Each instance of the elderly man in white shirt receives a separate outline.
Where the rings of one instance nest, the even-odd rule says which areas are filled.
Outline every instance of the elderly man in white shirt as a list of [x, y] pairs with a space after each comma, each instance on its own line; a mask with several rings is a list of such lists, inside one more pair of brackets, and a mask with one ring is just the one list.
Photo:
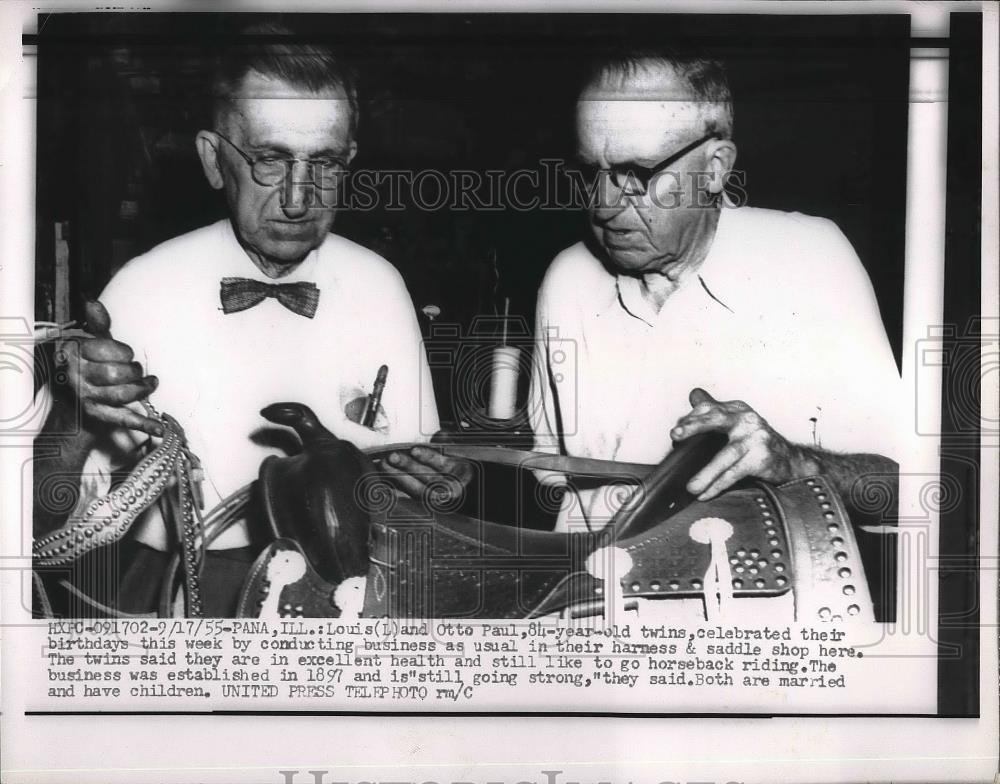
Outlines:
[[[330, 430], [362, 448], [391, 442], [428, 441], [438, 427], [438, 417], [416, 317], [402, 278], [385, 259], [331, 232], [336, 212], [332, 196], [356, 152], [357, 100], [351, 74], [327, 48], [272, 41], [288, 30], [261, 27], [269, 43], [222, 52], [216, 74], [213, 126], [199, 132], [194, 140], [208, 183], [225, 194], [230, 218], [166, 242], [125, 265], [87, 312], [88, 339], [66, 345], [68, 383], [55, 391], [45, 432], [63, 435], [59, 459], [36, 462], [35, 538], [44, 536], [63, 524], [67, 512], [45, 498], [47, 477], [84, 475], [80, 508], [109, 489], [111, 472], [135, 460], [135, 446], [163, 434], [162, 426], [138, 405], [147, 398], [183, 425], [192, 451], [203, 461], [206, 510], [254, 479], [263, 458], [286, 451], [259, 412], [264, 405], [293, 400], [310, 405]], [[123, 554], [122, 573], [114, 609], [132, 613], [153, 612], [172, 542], [160, 511], [153, 506], [136, 521]], [[231, 615], [243, 577], [260, 546], [243, 520], [212, 542], [201, 577], [206, 615]], [[387, 470], [406, 491], [419, 495], [432, 482], [443, 481], [458, 494], [472, 470], [421, 446], [389, 455]], [[371, 428], [358, 423], [365, 402], [383, 363], [390, 373]]]
[[[583, 91], [577, 105], [578, 157], [599, 185], [589, 211], [591, 236], [555, 257], [539, 290], [530, 410], [537, 450], [616, 461], [655, 463], [666, 457], [674, 443], [706, 431], [723, 431], [729, 442], [688, 484], [687, 490], [703, 500], [713, 497], [747, 476], [778, 484], [813, 474], [827, 475], [842, 494], [849, 495], [864, 476], [895, 474], [895, 409], [900, 381], [868, 276], [846, 238], [831, 221], [792, 213], [733, 206], [724, 193], [736, 159], [731, 98], [722, 65], [705, 59], [638, 56], [603, 62]], [[624, 495], [570, 487], [556, 528], [602, 527], [615, 513]]]

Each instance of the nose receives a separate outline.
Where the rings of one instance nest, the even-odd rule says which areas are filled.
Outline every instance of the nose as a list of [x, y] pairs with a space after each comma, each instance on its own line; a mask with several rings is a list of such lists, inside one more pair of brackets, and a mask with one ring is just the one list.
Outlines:
[[609, 176], [600, 176], [590, 211], [591, 215], [597, 223], [608, 223], [631, 205], [632, 199], [625, 191], [614, 184]]
[[287, 166], [281, 193], [281, 208], [286, 217], [293, 219], [304, 217], [313, 205], [315, 194], [315, 185], [311, 176], [310, 166], [307, 161], [296, 160]]

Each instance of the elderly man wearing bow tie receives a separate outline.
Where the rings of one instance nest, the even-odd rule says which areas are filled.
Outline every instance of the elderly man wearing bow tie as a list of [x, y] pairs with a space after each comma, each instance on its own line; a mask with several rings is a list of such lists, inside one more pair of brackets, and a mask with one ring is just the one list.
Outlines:
[[[225, 53], [215, 74], [213, 126], [196, 134], [196, 148], [210, 186], [224, 193], [231, 217], [166, 242], [126, 264], [87, 311], [87, 330], [93, 337], [68, 350], [67, 374], [77, 399], [55, 397], [48, 423], [50, 432], [64, 432], [74, 410], [83, 412], [78, 434], [67, 438], [57, 471], [83, 473], [84, 501], [107, 489], [107, 478], [146, 437], [161, 435], [159, 422], [146, 416], [137, 401], [147, 399], [184, 426], [190, 448], [203, 461], [206, 510], [255, 478], [262, 459], [281, 452], [291, 434], [272, 428], [258, 413], [268, 404], [289, 400], [308, 404], [331, 431], [362, 448], [391, 442], [426, 441], [437, 429], [438, 417], [414, 308], [401, 278], [388, 261], [331, 231], [338, 184], [356, 153], [357, 97], [351, 76], [330, 51], [316, 47], [270, 42]], [[117, 609], [134, 613], [154, 610], [170, 539], [162, 517], [155, 506], [138, 520], [124, 549]], [[239, 585], [256, 551], [245, 523], [231, 528], [215, 541], [202, 576], [206, 615], [225, 615], [234, 611]], [[460, 486], [469, 470], [419, 448], [391, 457], [403, 487], [413, 493], [440, 477]], [[374, 421], [360, 425], [362, 409], [381, 365], [389, 366], [388, 379]], [[36, 536], [61, 524], [36, 506]]]

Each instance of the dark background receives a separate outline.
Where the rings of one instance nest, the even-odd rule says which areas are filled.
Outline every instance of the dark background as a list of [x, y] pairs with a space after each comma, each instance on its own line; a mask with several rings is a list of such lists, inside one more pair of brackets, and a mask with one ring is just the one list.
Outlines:
[[938, 681], [939, 685], [938, 714], [952, 716], [979, 716], [979, 666], [981, 606], [984, 600], [979, 594], [980, 564], [993, 561], [997, 554], [982, 551], [979, 526], [981, 426], [996, 433], [981, 406], [982, 384], [996, 374], [995, 352], [992, 363], [982, 354], [986, 339], [980, 314], [982, 265], [997, 261], [982, 255], [982, 79], [983, 21], [981, 13], [951, 13], [950, 19], [947, 187], [943, 337], [941, 347], [950, 360], [943, 367], [940, 462], [941, 480], [948, 478], [960, 491], [957, 502], [941, 509], [939, 529]]
[[[850, 239], [873, 279], [889, 336], [899, 359], [901, 336], [909, 46], [909, 16], [711, 16], [654, 14], [412, 14], [288, 15], [269, 15], [312, 39], [335, 44], [359, 71], [362, 111], [356, 169], [533, 169], [544, 158], [572, 159], [574, 93], [585, 61], [600, 50], [624, 46], [696, 45], [728, 61], [735, 102], [736, 138], [750, 204], [833, 218]], [[68, 222], [73, 314], [78, 315], [83, 295], [95, 296], [122, 262], [160, 242], [226, 215], [222, 198], [205, 183], [194, 151], [193, 133], [208, 124], [204, 69], [213, 51], [243, 26], [266, 17], [247, 14], [55, 14], [39, 19], [37, 235], [37, 317], [52, 318], [54, 222]], [[582, 215], [576, 211], [427, 211], [413, 209], [342, 212], [335, 230], [386, 255], [403, 273], [417, 309], [432, 303], [442, 308], [441, 320], [467, 325], [475, 315], [500, 310], [509, 296], [513, 313], [532, 319], [536, 288], [552, 256], [581, 237]]]
[[[339, 46], [359, 67], [363, 100], [358, 168], [518, 168], [572, 155], [573, 88], [584, 60], [606, 47], [697, 42], [729, 62], [735, 102], [739, 168], [746, 170], [749, 204], [829, 217], [847, 234], [870, 273], [897, 361], [901, 346], [909, 55], [909, 16], [481, 15], [286, 15], [282, 21]], [[258, 16], [229, 14], [64, 14], [39, 18], [38, 51], [36, 316], [53, 317], [55, 222], [68, 228], [73, 315], [79, 316], [82, 296], [95, 296], [123, 261], [169, 237], [223, 217], [222, 199], [204, 183], [194, 151], [192, 134], [205, 124], [204, 69], [213, 48]], [[946, 321], [953, 329], [947, 346], [970, 349], [944, 371], [942, 471], [968, 490], [941, 520], [939, 714], [978, 716], [978, 382], [970, 368], [979, 367], [980, 177], [981, 14], [952, 14], [950, 49]], [[340, 215], [336, 231], [380, 251], [402, 270], [417, 307], [439, 303], [445, 320], [465, 322], [511, 298], [514, 313], [530, 318], [538, 283], [551, 256], [580, 237], [581, 216], [574, 212], [423, 213], [411, 210]], [[495, 254], [500, 276], [495, 292], [482, 262]]]

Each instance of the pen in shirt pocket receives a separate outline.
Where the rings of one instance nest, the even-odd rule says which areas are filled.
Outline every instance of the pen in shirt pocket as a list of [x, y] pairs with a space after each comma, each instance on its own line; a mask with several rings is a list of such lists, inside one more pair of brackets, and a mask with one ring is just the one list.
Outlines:
[[361, 422], [364, 427], [372, 429], [375, 423], [386, 381], [388, 372], [388, 366], [383, 364], [379, 368], [374, 382], [372, 394], [368, 396], [367, 402]]

